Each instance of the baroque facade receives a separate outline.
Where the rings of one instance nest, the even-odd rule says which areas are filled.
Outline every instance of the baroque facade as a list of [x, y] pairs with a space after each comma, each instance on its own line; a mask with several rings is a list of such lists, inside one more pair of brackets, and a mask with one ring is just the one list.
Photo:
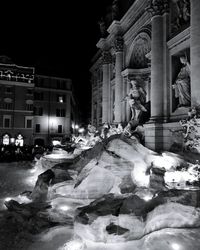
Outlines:
[[[136, 0], [131, 2], [125, 12], [117, 15], [107, 23], [106, 35], [102, 36], [96, 45], [98, 50], [92, 61], [92, 66], [90, 70], [92, 77], [92, 124], [98, 127], [105, 123], [118, 123], [127, 124], [131, 118], [131, 110], [130, 105], [126, 97], [129, 93], [131, 86], [130, 82], [134, 80], [140, 85], [146, 94], [146, 102], [145, 107], [148, 111], [149, 117], [144, 122], [145, 145], [150, 148], [156, 150], [169, 150], [171, 146], [174, 142], [172, 136], [172, 131], [180, 128], [179, 120], [186, 117], [191, 106], [200, 104], [200, 72], [199, 68], [200, 62], [200, 19], [199, 15], [200, 7], [200, 1], [196, 0]], [[122, 6], [124, 2], [119, 0], [118, 4]]]
[[61, 140], [64, 136], [70, 136], [72, 124], [77, 119], [75, 111], [75, 101], [73, 95], [71, 79], [45, 76], [35, 74], [35, 68], [29, 67], [19, 66], [11, 62], [11, 61], [8, 57], [2, 56], [0, 58], [0, 139], [0, 143], [7, 144], [31, 145], [35, 144], [42, 145], [46, 145], [51, 144], [53, 140]]

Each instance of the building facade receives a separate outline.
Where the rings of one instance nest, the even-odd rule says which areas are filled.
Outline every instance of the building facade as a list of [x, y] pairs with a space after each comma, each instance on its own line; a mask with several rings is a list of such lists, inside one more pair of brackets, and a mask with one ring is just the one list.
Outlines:
[[[112, 1], [119, 6], [117, 12], [111, 8], [111, 13], [104, 17], [104, 29], [101, 28], [101, 37], [97, 44], [98, 50], [92, 61], [91, 73], [92, 77], [92, 121], [93, 125], [100, 126], [105, 122], [112, 123], [122, 123], [126, 124], [130, 119], [130, 107], [128, 102], [125, 97], [129, 93], [130, 87], [130, 80], [137, 80], [146, 92], [146, 101], [149, 105], [150, 115], [149, 121], [144, 124], [145, 132], [145, 143], [147, 147], [156, 150], [168, 150], [173, 143], [173, 136], [172, 131], [180, 128], [179, 122], [182, 118], [186, 117], [191, 106], [200, 104], [200, 72], [199, 68], [200, 62], [200, 19], [198, 12], [200, 9], [200, 1], [196, 0], [146, 0], [124, 1]], [[126, 8], [123, 13], [119, 11], [126, 1]]]
[[9, 58], [2, 56], [0, 60], [0, 87], [0, 136], [2, 144], [31, 145], [37, 144], [40, 145], [47, 145], [51, 144], [53, 140], [57, 140], [61, 141], [70, 136], [72, 124], [76, 122], [75, 102], [72, 91], [72, 81], [69, 79], [39, 75], [35, 75], [35, 69], [31, 67], [26, 67], [18, 66], [10, 62]]

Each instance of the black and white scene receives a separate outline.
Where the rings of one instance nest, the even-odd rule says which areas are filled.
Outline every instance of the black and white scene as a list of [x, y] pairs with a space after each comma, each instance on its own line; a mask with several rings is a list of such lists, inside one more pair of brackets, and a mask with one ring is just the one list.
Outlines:
[[15, 1], [2, 3], [0, 19], [1, 23], [0, 56], [0, 250], [200, 250], [200, 0], [76, 0], [60, 2], [50, 1]]

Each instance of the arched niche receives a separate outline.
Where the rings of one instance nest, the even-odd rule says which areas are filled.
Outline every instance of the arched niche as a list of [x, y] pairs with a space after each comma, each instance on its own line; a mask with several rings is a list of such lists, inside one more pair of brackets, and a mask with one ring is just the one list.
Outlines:
[[29, 99], [27, 101], [26, 99], [26, 104], [31, 105], [33, 104], [33, 100]]
[[14, 101], [10, 98], [6, 97], [5, 99], [4, 97], [4, 102], [7, 103], [12, 103]]
[[146, 56], [150, 51], [151, 49], [151, 40], [150, 35], [146, 32], [140, 32], [135, 38], [132, 43], [129, 49], [129, 52], [127, 56], [127, 62], [128, 68], [139, 69], [149, 68], [148, 67], [148, 65], [149, 61]]

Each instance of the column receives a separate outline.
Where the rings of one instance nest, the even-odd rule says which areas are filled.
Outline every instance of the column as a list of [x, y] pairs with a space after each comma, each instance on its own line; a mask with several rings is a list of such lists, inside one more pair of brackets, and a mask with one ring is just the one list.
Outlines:
[[167, 40], [169, 35], [169, 13], [164, 13], [163, 18], [163, 41], [164, 45], [163, 52], [163, 67], [164, 65], [163, 74], [163, 84], [164, 89], [163, 94], [164, 94], [163, 105], [163, 112], [164, 120], [166, 123], [169, 119], [170, 113], [170, 93], [171, 89], [169, 84], [170, 80], [170, 72], [169, 67], [170, 63], [169, 52], [167, 44]]
[[91, 98], [92, 96], [91, 105], [91, 121], [92, 125], [96, 125], [94, 123], [94, 89], [93, 84], [94, 86], [94, 81], [92, 81], [92, 89]]
[[123, 97], [122, 106], [121, 117], [121, 121], [124, 123], [126, 120], [126, 100], [124, 100], [124, 98], [126, 95], [126, 90], [127, 88], [125, 79], [123, 77], [122, 90], [122, 99]]
[[110, 68], [111, 58], [112, 60], [111, 55], [109, 51], [103, 51], [102, 56], [102, 60], [103, 78], [102, 95], [102, 123], [108, 122], [109, 106], [109, 98], [108, 94], [109, 92], [108, 90], [110, 82]]
[[[126, 103], [126, 122], [129, 122], [130, 120], [130, 106], [127, 100]], [[128, 80], [128, 77], [126, 77], [126, 96], [130, 91], [130, 84]]]
[[122, 91], [123, 79], [121, 74], [123, 67], [123, 40], [121, 37], [117, 37], [115, 40], [114, 45], [116, 58], [115, 65], [115, 110], [114, 108], [115, 116], [115, 121], [116, 123], [120, 123], [122, 120]]
[[100, 121], [100, 101], [99, 103], [100, 99], [100, 88], [99, 84], [100, 86], [99, 80], [98, 78], [97, 83], [97, 126], [98, 128], [100, 124], [99, 119]]
[[146, 9], [151, 12], [152, 16], [152, 32], [151, 55], [151, 92], [150, 96], [151, 106], [151, 122], [144, 125], [145, 129], [145, 145], [150, 148], [154, 150], [158, 151], [163, 149], [163, 127], [164, 117], [167, 113], [166, 104], [167, 90], [165, 87], [166, 79], [165, 81], [167, 70], [165, 62], [167, 53], [166, 48], [166, 34], [167, 28], [165, 23], [167, 19], [165, 14], [169, 11], [169, 0], [150, 0], [149, 7]]
[[198, 0], [191, 0], [191, 26], [190, 30], [191, 34], [191, 99], [192, 105], [199, 105], [200, 103], [200, 1]]
[[163, 103], [164, 94], [163, 96], [164, 88], [164, 76], [163, 78], [164, 70], [164, 49], [165, 43], [164, 39], [163, 20], [163, 14], [167, 12], [169, 7], [168, 2], [167, 0], [151, 0], [150, 3], [150, 7], [149, 5], [148, 11], [150, 11], [152, 15], [152, 32], [151, 55], [151, 120], [154, 121], [159, 121], [163, 119]]

